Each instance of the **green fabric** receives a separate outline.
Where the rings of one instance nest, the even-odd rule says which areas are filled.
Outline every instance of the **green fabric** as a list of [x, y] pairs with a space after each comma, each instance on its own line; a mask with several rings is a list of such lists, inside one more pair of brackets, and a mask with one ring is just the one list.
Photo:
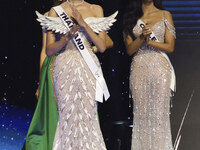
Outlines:
[[50, 150], [52, 149], [54, 137], [57, 125], [58, 119], [58, 113], [55, 99], [53, 87], [52, 80], [50, 72], [50, 66], [53, 60], [54, 56], [50, 57], [48, 57], [44, 60], [43, 65], [41, 71], [40, 92], [37, 106], [34, 114], [29, 128], [24, 146], [22, 149], [25, 150]]

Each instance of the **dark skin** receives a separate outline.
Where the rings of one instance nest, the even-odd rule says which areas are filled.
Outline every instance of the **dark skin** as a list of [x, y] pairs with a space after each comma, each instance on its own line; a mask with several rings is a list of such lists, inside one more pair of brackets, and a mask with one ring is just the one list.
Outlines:
[[151, 33], [152, 27], [157, 23], [162, 20], [163, 11], [165, 16], [165, 17], [172, 26], [174, 26], [173, 20], [171, 15], [170, 12], [161, 10], [156, 8], [154, 5], [152, 0], [143, 0], [142, 6], [143, 14], [143, 15], [140, 19], [146, 24], [144, 28], [143, 27], [141, 36], [133, 40], [129, 34], [125, 40], [126, 49], [129, 56], [130, 55], [131, 55], [138, 51], [141, 45], [145, 42], [149, 45], [164, 52], [168, 53], [172, 53], [174, 50], [175, 43], [175, 39], [173, 35], [172, 35], [166, 27], [165, 32], [165, 41], [162, 43], [157, 42], [150, 40], [149, 41], [149, 36]]

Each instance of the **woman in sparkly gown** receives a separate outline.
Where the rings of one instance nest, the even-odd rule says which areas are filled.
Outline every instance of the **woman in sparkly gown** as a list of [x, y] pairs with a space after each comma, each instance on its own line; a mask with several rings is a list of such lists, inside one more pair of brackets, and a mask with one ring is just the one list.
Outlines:
[[[24, 145], [22, 149], [25, 150], [51, 150], [54, 142], [54, 149], [89, 149], [93, 148], [96, 149], [105, 149], [101, 133], [99, 130], [99, 126], [96, 122], [96, 103], [93, 103], [92, 98], [94, 90], [90, 88], [96, 88], [90, 83], [94, 81], [93, 80], [87, 70], [83, 72], [83, 68], [86, 67], [83, 58], [77, 54], [72, 52], [73, 48], [77, 51], [79, 51], [74, 47], [72, 42], [70, 42], [70, 48], [72, 48], [66, 56], [65, 51], [69, 50], [68, 49], [67, 44], [59, 52], [54, 54], [49, 57], [46, 57], [46, 50], [47, 44], [46, 40], [47, 36], [47, 29], [45, 26], [43, 34], [43, 45], [41, 53], [41, 57], [40, 62], [41, 66], [40, 81], [40, 85], [36, 93], [37, 99], [38, 97], [38, 102], [28, 131]], [[53, 84], [53, 79], [55, 68], [62, 64], [59, 61], [55, 66], [55, 61], [57, 56], [59, 57], [64, 54], [67, 58], [70, 57], [70, 61], [72, 62], [67, 64], [73, 66], [65, 66], [66, 61], [63, 62], [63, 67], [67, 68], [66, 72], [69, 68], [72, 72], [70, 77], [72, 80], [73, 71], [80, 71], [84, 73], [81, 76], [79, 73], [75, 86], [73, 80], [71, 84], [68, 80], [68, 84], [72, 85], [71, 88], [74, 84], [73, 90], [66, 92], [65, 89], [66, 94], [72, 95], [72, 97], [66, 100], [71, 100], [70, 104], [73, 104], [69, 107], [65, 109], [72, 108], [75, 110], [70, 112], [72, 117], [69, 117], [69, 114], [65, 116], [64, 111], [58, 113], [57, 108], [63, 107], [65, 103], [57, 107], [56, 103], [57, 101], [57, 97], [62, 98], [58, 95], [62, 92], [58, 91], [55, 96], [55, 91], [53, 86], [58, 85], [57, 82]], [[110, 48], [113, 46], [113, 42], [111, 38], [106, 34], [106, 48]], [[67, 121], [69, 121], [72, 123], [73, 129], [65, 130], [61, 129], [64, 124], [67, 128]], [[88, 41], [85, 41], [90, 52], [98, 65], [98, 62], [95, 56], [91, 51]], [[73, 94], [77, 94], [82, 95], [74, 100], [77, 100], [77, 104], [72, 101], [73, 97]], [[90, 144], [92, 139], [96, 137], [100, 145], [96, 146], [97, 142]], [[66, 1], [54, 0], [54, 6]], [[59, 40], [62, 36], [55, 33], [56, 41], [60, 41]], [[79, 131], [75, 129], [81, 127], [83, 127], [81, 131], [84, 136], [80, 135]], [[91, 48], [95, 53], [98, 50], [95, 45]], [[60, 118], [57, 126], [59, 115], [63, 117], [68, 117], [68, 118], [61, 120]], [[87, 137], [91, 140], [87, 143], [84, 141]], [[80, 65], [81, 69], [76, 66], [74, 68], [73, 64]], [[72, 32], [76, 31], [78, 26], [75, 26]], [[86, 108], [81, 111], [80, 112], [80, 106]], [[48, 12], [43, 16], [46, 16], [50, 13]], [[77, 77], [75, 72], [73, 77]], [[88, 95], [92, 99], [88, 100]], [[72, 118], [78, 116], [82, 118]], [[80, 61], [80, 64], [77, 63], [77, 60]], [[83, 89], [80, 92], [81, 85]], [[78, 106], [78, 100], [81, 100]], [[63, 137], [64, 132], [69, 132], [64, 135]], [[65, 75], [67, 74], [62, 74], [62, 78]], [[85, 129], [89, 132], [86, 134]], [[70, 143], [66, 146], [65, 146], [67, 142]], [[81, 81], [77, 81], [79, 77]], [[67, 134], [71, 132], [71, 136]], [[70, 52], [74, 54], [69, 55]], [[87, 76], [88, 81], [85, 80]], [[74, 36], [71, 33], [70, 36]], [[84, 36], [84, 40], [87, 40]], [[79, 135], [78, 137], [72, 137]], [[64, 146], [61, 146], [62, 142]], [[55, 143], [54, 140], [54, 135], [55, 137]], [[60, 78], [58, 76], [57, 80]], [[77, 131], [79, 133], [74, 133]], [[70, 141], [65, 141], [70, 139]], [[84, 142], [81, 146], [80, 144]], [[83, 36], [86, 34], [82, 34]], [[83, 106], [83, 102], [85, 103]], [[85, 113], [84, 115], [83, 110]]]
[[[46, 56], [46, 31], [44, 30], [42, 34], [42, 47], [40, 55], [40, 71], [41, 71], [43, 63], [45, 59], [45, 58], [49, 58], [47, 57]], [[114, 44], [112, 40], [109, 36], [110, 35], [106, 34], [106, 47], [107, 49], [113, 47]], [[54, 6], [56, 6], [62, 3], [63, 2], [65, 2], [65, 0], [54, 0]], [[40, 84], [39, 85], [36, 91], [35, 95], [37, 99], [39, 98]], [[98, 52], [96, 46], [93, 46], [93, 48], [94, 52]], [[44, 15], [44, 16], [48, 16], [49, 11], [48, 13], [47, 11]]]
[[[84, 19], [88, 17], [103, 17], [103, 9], [99, 6], [90, 4], [81, 0], [71, 0], [65, 2], [60, 5], [68, 15], [73, 17], [77, 22], [78, 25], [75, 24], [68, 34], [63, 36], [58, 40], [53, 32], [47, 32], [47, 45], [46, 52], [48, 56], [52, 56], [56, 53], [59, 53], [55, 60], [53, 73], [54, 87], [56, 97], [58, 106], [59, 118], [54, 140], [53, 146], [53, 150], [104, 150], [106, 149], [100, 128], [97, 117], [97, 106], [95, 100], [95, 88], [96, 80], [87, 65], [77, 48], [71, 39], [76, 35], [74, 33], [78, 30], [90, 54], [94, 60], [98, 67], [100, 67], [100, 65], [97, 58], [93, 52], [89, 42], [90, 39], [95, 45], [100, 52], [104, 52], [106, 48], [105, 39], [105, 32], [100, 32], [97, 36], [93, 31], [86, 23]], [[54, 17], [58, 17], [54, 9], [50, 9], [49, 16]]]
[[[133, 112], [134, 116], [133, 123], [132, 143], [131, 150], [173, 150], [172, 144], [169, 113], [170, 115], [170, 102], [171, 90], [174, 90], [174, 82], [172, 77], [173, 69], [169, 60], [165, 53], [171, 53], [174, 51], [175, 39], [175, 31], [172, 16], [169, 12], [162, 9], [160, 0], [138, 0], [131, 3], [132, 8], [124, 17], [124, 25], [125, 41], [127, 52], [130, 55], [134, 54], [131, 65], [130, 78], [130, 87], [134, 103], [134, 107]], [[156, 35], [157, 41], [150, 40], [149, 37], [152, 32]], [[142, 29], [138, 24], [142, 21], [145, 25]]]

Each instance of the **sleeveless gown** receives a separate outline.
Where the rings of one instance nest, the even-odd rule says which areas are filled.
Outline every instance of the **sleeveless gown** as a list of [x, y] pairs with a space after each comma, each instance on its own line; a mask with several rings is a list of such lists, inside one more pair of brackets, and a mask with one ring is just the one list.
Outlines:
[[[58, 123], [54, 139], [53, 150], [106, 150], [105, 144], [103, 138], [100, 128], [98, 120], [97, 107], [95, 100], [95, 96], [96, 80], [92, 74], [80, 53], [71, 39], [67, 45], [66, 44], [65, 50], [58, 55], [55, 60], [53, 74], [54, 88], [57, 101], [59, 116]], [[96, 56], [92, 51], [91, 47], [86, 34], [83, 30], [80, 34], [83, 40], [91, 55], [95, 61], [98, 67], [100, 67], [99, 61]]]
[[[170, 88], [171, 74], [171, 70], [169, 62], [166, 59], [160, 52], [159, 50], [145, 44], [143, 44], [139, 49], [139, 50], [132, 59], [130, 75], [130, 88], [132, 95], [134, 104], [134, 108], [133, 112], [134, 116], [133, 122], [132, 143], [131, 150], [173, 150], [172, 146], [172, 142], [169, 113], [170, 115], [170, 100], [171, 92]], [[164, 42], [164, 37], [166, 27], [171, 34], [175, 35], [175, 30], [173, 26], [163, 17], [162, 21], [156, 23], [152, 28], [152, 30], [160, 42]], [[133, 33], [135, 37], [139, 37], [141, 33], [141, 28], [136, 24], [133, 29]]]

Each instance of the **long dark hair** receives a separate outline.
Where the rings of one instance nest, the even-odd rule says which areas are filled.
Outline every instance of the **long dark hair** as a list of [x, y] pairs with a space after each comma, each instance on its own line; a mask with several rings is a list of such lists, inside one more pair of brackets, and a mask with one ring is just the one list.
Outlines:
[[[123, 20], [123, 31], [126, 36], [129, 35], [134, 39], [135, 39], [135, 38], [132, 31], [133, 28], [136, 24], [138, 19], [142, 17], [143, 16], [142, 5], [142, 0], [129, 0], [128, 6], [124, 15]], [[153, 0], [155, 7], [157, 7], [159, 9], [163, 9], [162, 4], [162, 0]]]

